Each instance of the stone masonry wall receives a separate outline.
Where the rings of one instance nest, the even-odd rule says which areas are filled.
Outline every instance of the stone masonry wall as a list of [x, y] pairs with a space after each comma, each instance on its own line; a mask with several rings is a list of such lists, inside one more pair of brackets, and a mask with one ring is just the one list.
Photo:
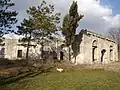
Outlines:
[[[104, 38], [99, 37], [93, 34], [87, 34], [83, 33], [82, 41], [80, 45], [80, 52], [78, 56], [77, 54], [76, 60], [76, 64], [96, 64], [94, 63], [100, 64], [98, 63], [106, 64], [111, 63], [117, 61], [118, 61], [118, 56], [117, 43], [116, 43], [112, 41], [110, 41]], [[73, 63], [74, 61], [76, 59], [73, 59]], [[93, 51], [94, 48], [94, 53]], [[94, 44], [96, 45], [93, 45]]]

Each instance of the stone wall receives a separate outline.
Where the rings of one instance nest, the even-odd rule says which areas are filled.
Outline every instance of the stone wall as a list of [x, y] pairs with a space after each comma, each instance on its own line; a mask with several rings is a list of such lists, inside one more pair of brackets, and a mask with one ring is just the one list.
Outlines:
[[[103, 37], [103, 36], [93, 32], [85, 30], [83, 30], [78, 34], [80, 35], [76, 35], [76, 39], [73, 47], [71, 45], [71, 58], [73, 63], [80, 64], [100, 64], [98, 63], [106, 64], [111, 63], [117, 61], [118, 61], [118, 52], [117, 43], [115, 41], [108, 38]], [[26, 53], [27, 48], [21, 45], [21, 43], [17, 40], [19, 39], [5, 39], [4, 43], [6, 44], [2, 46], [0, 46], [0, 50], [4, 49], [4, 58], [11, 59], [9, 60], [21, 59], [25, 59]], [[58, 57], [59, 60], [60, 55], [61, 57], [60, 52], [63, 52], [63, 58], [66, 60], [68, 60], [68, 49], [67, 47], [61, 48], [61, 45], [57, 43], [52, 43], [47, 46], [47, 44], [44, 48], [45, 53], [46, 52], [50, 50], [49, 54], [47, 54], [47, 58], [52, 55], [53, 56]], [[29, 54], [29, 58], [34, 59], [41, 59], [41, 45], [36, 44], [33, 42], [32, 41], [31, 45], [34, 45], [30, 47]], [[22, 57], [18, 57], [18, 52], [19, 50], [22, 51]], [[56, 55], [51, 51], [53, 51], [57, 52], [57, 55]], [[72, 51], [72, 48], [74, 48], [76, 49]], [[77, 48], [74, 47], [78, 46], [77, 47]], [[0, 57], [2, 57], [1, 54]], [[76, 54], [73, 53], [75, 52]], [[61, 44], [63, 44], [62, 42]], [[76, 59], [75, 57], [76, 55]]]
[[[3, 46], [5, 49], [4, 58], [11, 59], [9, 60], [21, 59], [25, 59], [26, 53], [27, 48], [21, 45], [21, 43], [17, 40], [19, 39], [5, 39], [4, 43], [6, 44]], [[35, 58], [39, 57], [37, 56], [41, 54], [40, 50], [41, 46], [40, 45], [36, 45], [34, 48], [34, 46], [30, 47], [29, 53], [29, 57]], [[18, 57], [18, 50], [21, 50], [22, 54], [22, 57]]]
[[[93, 64], [97, 63], [100, 64], [98, 63], [106, 64], [111, 63], [117, 61], [118, 61], [118, 56], [117, 43], [113, 40], [111, 40], [100, 35], [87, 31], [85, 32], [83, 32], [82, 43], [81, 41], [80, 48], [80, 53], [77, 55], [76, 60], [76, 64]], [[75, 62], [75, 58], [71, 59], [74, 61], [72, 62]]]
[[[1, 53], [2, 52], [2, 48], [4, 48], [4, 52], [3, 56], [2, 54], [0, 54], [0, 58], [4, 57], [5, 58], [9, 59], [9, 60], [24, 59], [26, 58], [26, 53], [27, 47], [26, 47], [22, 45], [23, 43], [24, 42], [19, 42], [19, 40], [17, 39], [5, 39], [3, 43], [4, 43], [3, 47], [1, 44], [0, 49]], [[31, 42], [30, 46], [31, 45], [29, 49], [29, 59], [33, 60], [37, 60], [39, 59], [40, 61], [41, 57], [41, 45], [39, 44], [34, 43], [36, 42]], [[43, 57], [46, 57], [44, 58], [49, 59], [56, 58], [57, 54], [56, 56], [56, 47], [54, 43], [50, 43], [52, 44], [45, 45], [43, 49], [44, 53]], [[18, 54], [19, 50], [21, 55], [18, 55]]]

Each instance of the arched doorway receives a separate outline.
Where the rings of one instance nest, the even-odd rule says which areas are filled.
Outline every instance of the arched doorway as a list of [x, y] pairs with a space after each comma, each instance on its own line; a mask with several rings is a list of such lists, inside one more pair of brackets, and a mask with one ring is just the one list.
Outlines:
[[92, 44], [92, 60], [93, 62], [97, 60], [97, 41], [95, 39]]
[[104, 60], [106, 50], [104, 48], [101, 52], [101, 62], [105, 61]]

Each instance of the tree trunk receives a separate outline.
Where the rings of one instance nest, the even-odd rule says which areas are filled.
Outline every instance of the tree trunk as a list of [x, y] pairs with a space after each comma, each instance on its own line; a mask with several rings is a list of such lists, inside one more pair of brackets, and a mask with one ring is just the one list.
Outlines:
[[44, 59], [43, 52], [44, 52], [43, 47], [44, 49], [43, 40], [43, 36], [42, 38], [41, 49], [41, 58], [44, 63]]
[[28, 60], [29, 52], [30, 40], [27, 45], [26, 57], [26, 60]]
[[30, 37], [28, 39], [27, 49], [26, 54], [26, 58], [28, 64], [29, 55], [29, 51], [31, 38], [31, 34], [30, 32]]
[[76, 56], [75, 54], [75, 59], [74, 64], [76, 64]]
[[43, 44], [41, 44], [41, 58], [43, 61]]
[[71, 49], [69, 45], [68, 49], [69, 47], [69, 53], [68, 51], [69, 55], [69, 63], [71, 60]]

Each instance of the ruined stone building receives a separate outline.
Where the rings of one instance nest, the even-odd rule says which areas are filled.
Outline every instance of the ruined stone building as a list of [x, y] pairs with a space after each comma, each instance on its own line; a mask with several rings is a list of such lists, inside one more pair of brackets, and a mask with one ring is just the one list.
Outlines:
[[[80, 34], [78, 35], [77, 36], [76, 41], [74, 43], [73, 48], [76, 50], [73, 50], [73, 51], [78, 54], [76, 54], [76, 58], [74, 57], [72, 58], [72, 62], [76, 63], [77, 64], [92, 64], [99, 63], [106, 64], [111, 63], [117, 61], [118, 61], [118, 47], [117, 42], [111, 39], [105, 37], [94, 32], [85, 30], [81, 30]], [[77, 51], [79, 52], [76, 52]]]
[[[111, 63], [117, 61], [118, 61], [118, 47], [117, 42], [111, 39], [105, 37], [94, 32], [85, 30], [81, 30], [81, 31], [77, 36], [76, 34], [75, 40], [71, 48], [72, 48], [71, 57], [72, 62], [76, 64], [94, 64], [99, 63], [106, 64]], [[0, 48], [0, 57], [2, 58], [6, 58], [12, 60], [20, 59], [24, 59], [26, 55], [26, 52], [27, 48], [23, 46], [22, 45], [19, 41], [18, 39], [6, 39], [1, 43]], [[44, 54], [47, 59], [49, 56], [51, 60], [52, 59], [51, 56], [52, 55], [57, 57], [57, 59], [68, 60], [68, 48], [63, 46], [61, 49], [62, 42], [58, 44], [58, 41], [57, 43], [53, 43], [44, 47], [45, 54], [44, 52]], [[31, 45], [29, 53], [29, 57], [36, 59], [41, 59], [41, 46], [37, 44], [34, 42], [32, 42]], [[52, 51], [52, 48], [54, 48], [54, 51], [49, 53], [46, 51]], [[57, 56], [56, 54], [57, 52]]]
[[[21, 42], [20, 43], [18, 39], [5, 39], [1, 44], [0, 49], [0, 53], [1, 51], [0, 56], [2, 58], [6, 58], [11, 60], [20, 59], [24, 59], [26, 55], [26, 52], [27, 48], [23, 46]], [[29, 56], [31, 56], [31, 53], [33, 57], [37, 57], [37, 54], [40, 54], [40, 46], [37, 45], [33, 43], [31, 44], [32, 46], [31, 45], [30, 49], [29, 53], [30, 51], [29, 55], [30, 54]]]
[[[10, 60], [14, 60], [19, 59], [17, 60], [21, 59], [25, 59], [26, 57], [27, 46], [26, 48], [25, 45], [27, 45], [25, 42], [23, 47], [23, 42], [20, 42], [19, 39], [5, 39], [0, 45], [0, 58], [6, 58]], [[31, 42], [30, 44], [29, 55], [29, 59], [41, 59], [41, 45], [36, 43], [37, 42]], [[46, 59], [50, 58], [52, 59], [55, 54], [53, 50], [53, 46], [54, 48], [55, 46], [55, 44], [54, 43], [50, 43], [49, 45], [48, 43], [46, 47], [46, 44], [43, 49], [44, 50], [43, 55], [44, 53], [44, 58], [48, 58]], [[54, 45], [53, 45], [51, 44], [54, 44]]]

